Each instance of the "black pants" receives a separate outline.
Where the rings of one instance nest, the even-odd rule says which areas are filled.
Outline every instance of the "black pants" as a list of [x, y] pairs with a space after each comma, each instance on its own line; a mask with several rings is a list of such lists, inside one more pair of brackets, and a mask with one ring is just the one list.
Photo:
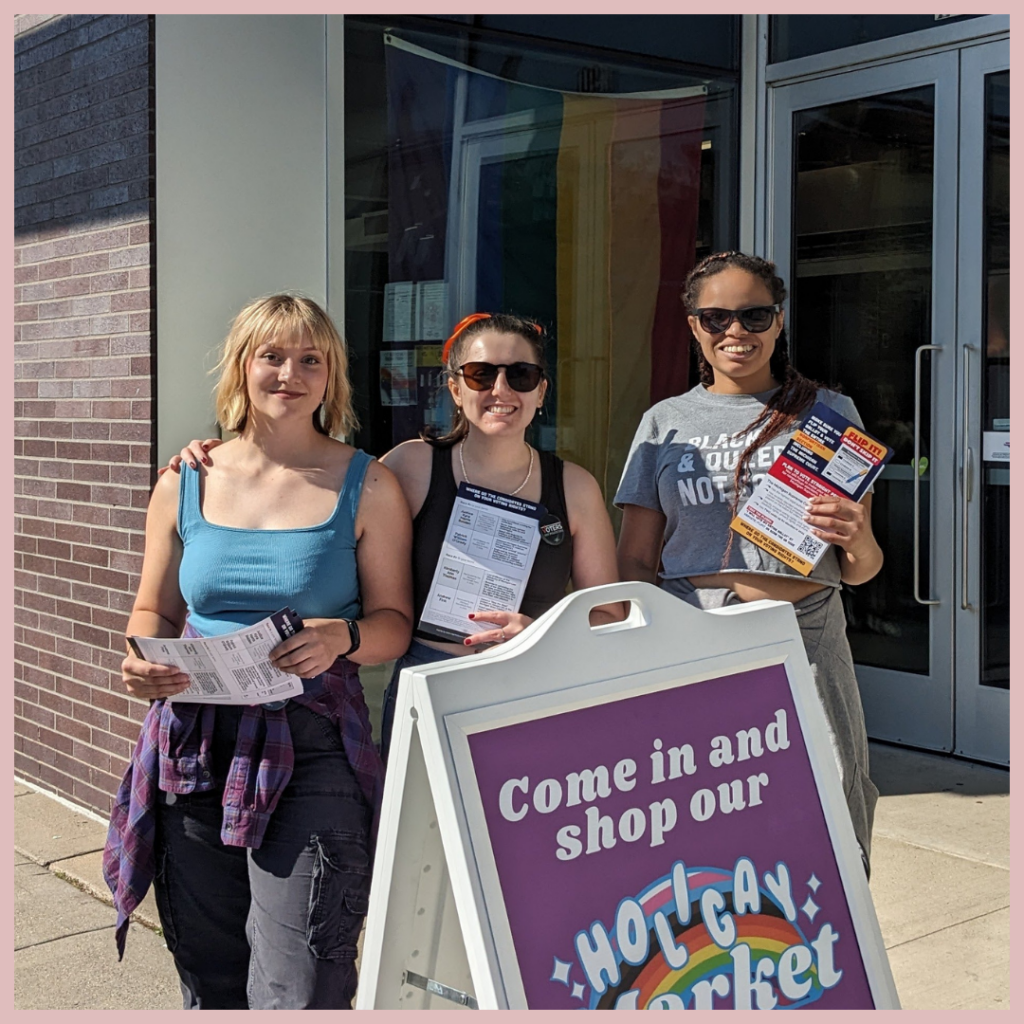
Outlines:
[[371, 868], [368, 849], [371, 813], [349, 763], [336, 728], [327, 719], [292, 701], [287, 709], [295, 755], [294, 772], [276, 808], [259, 850], [225, 846], [220, 840], [222, 786], [231, 757], [240, 709], [218, 708], [213, 748], [219, 789], [182, 797], [161, 793], [157, 819], [157, 872], [154, 887], [165, 938], [179, 974], [185, 1009], [349, 1009], [356, 986], [356, 944], [367, 904]]

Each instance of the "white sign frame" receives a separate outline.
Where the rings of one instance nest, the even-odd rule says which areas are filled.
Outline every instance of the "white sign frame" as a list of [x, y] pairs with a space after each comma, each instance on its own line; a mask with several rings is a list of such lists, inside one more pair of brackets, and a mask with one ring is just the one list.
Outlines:
[[[832, 751], [825, 715], [817, 695], [791, 603], [759, 600], [704, 613], [647, 583], [620, 583], [571, 593], [513, 639], [483, 654], [405, 669], [399, 687], [362, 958], [356, 1008], [454, 1008], [461, 992], [478, 1008], [528, 1008], [469, 749], [469, 735], [484, 729], [775, 664], [784, 665], [876, 1009], [900, 1007]], [[631, 601], [630, 615], [624, 622], [590, 628], [589, 612], [595, 605]], [[443, 985], [443, 996], [421, 988], [426, 977]], [[687, 638], [687, 654], [680, 656], [681, 636]], [[450, 891], [438, 878], [443, 868]], [[413, 971], [414, 985], [404, 982]]]

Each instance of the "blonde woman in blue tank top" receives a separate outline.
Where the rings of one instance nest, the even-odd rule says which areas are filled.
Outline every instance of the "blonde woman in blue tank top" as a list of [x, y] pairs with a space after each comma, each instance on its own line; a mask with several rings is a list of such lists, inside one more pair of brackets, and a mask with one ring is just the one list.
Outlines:
[[393, 659], [406, 651], [411, 635], [410, 515], [393, 472], [333, 436], [354, 426], [344, 344], [325, 311], [308, 299], [279, 295], [257, 301], [238, 313], [224, 347], [215, 402], [220, 424], [239, 435], [219, 448], [215, 463], [160, 477], [147, 513], [145, 560], [128, 633], [152, 636], [209, 635], [236, 630], [289, 604], [304, 619], [305, 627], [270, 653], [279, 668], [303, 678], [306, 692], [281, 706], [235, 707], [172, 703], [190, 680], [178, 671], [127, 655], [121, 668], [128, 693], [153, 701], [113, 813], [104, 866], [119, 912], [118, 940], [122, 947], [129, 914], [153, 878], [161, 922], [180, 977], [185, 1008], [349, 1008], [354, 993], [356, 944], [368, 894], [372, 839], [383, 779], [356, 668]]

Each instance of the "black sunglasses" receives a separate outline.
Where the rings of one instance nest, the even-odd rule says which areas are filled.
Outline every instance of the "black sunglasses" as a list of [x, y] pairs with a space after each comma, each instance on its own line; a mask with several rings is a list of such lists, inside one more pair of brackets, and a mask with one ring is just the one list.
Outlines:
[[782, 309], [780, 304], [751, 306], [736, 310], [717, 308], [708, 308], [694, 309], [692, 313], [698, 320], [702, 329], [708, 333], [717, 334], [726, 332], [734, 320], [738, 320], [745, 330], [752, 333], [762, 333], [770, 328], [776, 314]]
[[462, 375], [468, 387], [476, 392], [493, 388], [500, 370], [504, 370], [508, 386], [517, 392], [524, 393], [532, 391], [538, 387], [544, 375], [543, 368], [536, 364], [527, 362], [518, 362], [511, 364], [494, 364], [487, 362], [468, 362], [459, 367], [458, 373]]

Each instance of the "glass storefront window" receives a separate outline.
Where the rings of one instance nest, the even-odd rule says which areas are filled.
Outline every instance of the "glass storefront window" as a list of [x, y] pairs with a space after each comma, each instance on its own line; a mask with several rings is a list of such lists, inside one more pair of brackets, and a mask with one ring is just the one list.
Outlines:
[[778, 15], [770, 17], [769, 32], [769, 63], [775, 63], [901, 35], [974, 18], [980, 15], [884, 14], [854, 15]]
[[[935, 106], [933, 85], [799, 111], [793, 120], [795, 164], [793, 236], [796, 244], [790, 295], [795, 363], [805, 375], [854, 396], [867, 429], [894, 449], [894, 456], [875, 486], [871, 522], [886, 559], [885, 570], [869, 582], [843, 591], [851, 649], [858, 664], [929, 674], [929, 609], [913, 600], [913, 473], [919, 472], [922, 501], [921, 545], [929, 550], [931, 474], [923, 460], [919, 471], [913, 461], [914, 353], [931, 338], [931, 307]], [[926, 388], [921, 422], [930, 423], [931, 411]], [[928, 593], [929, 579], [926, 565], [919, 574], [922, 591]], [[925, 359], [924, 380], [930, 379], [930, 359]]]
[[472, 311], [505, 311], [537, 319], [550, 333], [551, 397], [529, 440], [591, 470], [611, 500], [638, 418], [651, 403], [690, 385], [689, 334], [679, 292], [696, 258], [735, 243], [737, 179], [737, 76], [616, 53], [450, 26], [448, 33], [403, 19], [399, 29], [386, 19], [345, 17], [346, 328], [363, 426], [356, 442], [376, 455], [424, 430], [444, 432], [451, 412], [440, 374], [440, 348], [455, 321]]

